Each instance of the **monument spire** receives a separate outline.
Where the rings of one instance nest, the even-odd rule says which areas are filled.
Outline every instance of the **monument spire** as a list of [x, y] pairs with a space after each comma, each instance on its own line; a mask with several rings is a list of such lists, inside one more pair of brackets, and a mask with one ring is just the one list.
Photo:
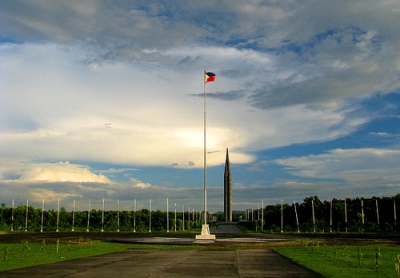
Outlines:
[[232, 222], [232, 187], [231, 172], [230, 168], [229, 151], [227, 147], [226, 152], [225, 170], [224, 173], [224, 208], [225, 222]]

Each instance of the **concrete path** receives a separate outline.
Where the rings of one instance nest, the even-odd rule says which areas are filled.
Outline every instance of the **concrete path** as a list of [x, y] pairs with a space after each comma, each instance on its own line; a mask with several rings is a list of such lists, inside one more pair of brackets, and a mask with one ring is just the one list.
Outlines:
[[39, 277], [96, 277], [172, 277], [176, 278], [183, 277], [323, 277], [319, 275], [292, 263], [283, 257], [275, 253], [269, 248], [257, 249], [219, 250], [137, 250], [137, 249], [90, 257], [8, 271], [0, 272], [0, 277], [28, 277], [32, 278]]

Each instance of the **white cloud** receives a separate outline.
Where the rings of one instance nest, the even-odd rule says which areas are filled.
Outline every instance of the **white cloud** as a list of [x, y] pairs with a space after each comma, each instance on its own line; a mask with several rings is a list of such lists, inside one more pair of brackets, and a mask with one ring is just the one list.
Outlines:
[[[173, 73], [161, 68], [159, 72], [151, 70], [143, 71], [123, 63], [92, 69], [84, 64], [75, 64], [81, 53], [79, 49], [68, 50], [52, 45], [43, 46], [26, 44], [13, 46], [14, 50], [10, 51], [10, 45], [3, 48], [12, 64], [5, 63], [2, 68], [7, 84], [4, 88], [7, 107], [3, 110], [7, 117], [3, 118], [2, 144], [8, 146], [1, 151], [7, 155], [19, 153], [35, 159], [68, 160], [86, 160], [128, 164], [151, 165], [186, 165], [188, 160], [193, 167], [202, 167], [203, 129], [202, 125], [203, 107], [202, 99], [187, 95], [192, 90], [202, 91], [201, 86], [193, 85], [202, 81], [202, 72], [181, 73], [176, 81]], [[321, 111], [314, 111], [302, 106], [289, 107], [271, 111], [255, 109], [244, 101], [229, 102], [208, 98], [207, 146], [210, 151], [231, 149], [238, 163], [248, 163], [254, 158], [246, 152], [300, 142], [333, 138], [346, 134], [366, 120], [346, 120], [346, 114], [352, 109], [344, 110], [332, 109]], [[241, 51], [232, 50], [232, 57], [214, 58], [223, 61], [238, 57], [237, 64], [247, 61], [260, 67], [264, 62], [257, 65], [256, 59], [247, 60]], [[232, 79], [221, 76], [218, 81], [208, 86], [208, 90], [212, 91], [229, 84]], [[210, 165], [222, 164], [224, 160], [223, 155], [216, 155], [209, 158]], [[207, 53], [209, 48], [198, 48], [198, 53]], [[182, 57], [188, 55], [179, 51], [173, 54]], [[35, 72], [26, 73], [30, 67], [35, 67]], [[112, 123], [109, 128], [105, 128], [104, 123]], [[271, 65], [271, 61], [266, 57], [266, 64]], [[14, 131], [15, 126], [24, 126]], [[32, 63], [32, 56], [37, 60]], [[23, 79], [28, 74], [30, 79]]]
[[9, 160], [1, 162], [0, 175], [2, 181], [22, 183], [32, 183], [39, 182], [44, 183], [65, 182], [82, 183], [89, 182], [108, 184], [112, 182], [105, 176], [101, 174], [99, 175], [92, 173], [90, 169], [86, 166], [74, 164], [70, 164], [69, 162], [47, 163], [33, 162], [21, 162]]
[[293, 157], [285, 159], [278, 159], [277, 163], [289, 169], [292, 174], [302, 177], [321, 179], [338, 179], [348, 183], [364, 183], [364, 185], [372, 185], [376, 182], [376, 186], [383, 184], [400, 183], [400, 176], [395, 169], [399, 168], [400, 154], [400, 150], [384, 149], [362, 148], [364, 149], [336, 149], [324, 154], [299, 157]]
[[132, 177], [131, 181], [133, 184], [133, 188], [147, 189], [152, 187], [152, 185], [148, 183], [144, 183], [133, 178]]

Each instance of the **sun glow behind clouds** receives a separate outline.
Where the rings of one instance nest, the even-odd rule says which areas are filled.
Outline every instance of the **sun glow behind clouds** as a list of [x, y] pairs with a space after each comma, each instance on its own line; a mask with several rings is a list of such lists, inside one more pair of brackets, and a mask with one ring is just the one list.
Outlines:
[[[69, 162], [47, 163], [23, 162], [25, 163], [13, 162], [3, 163], [3, 165], [7, 164], [7, 168], [1, 168], [0, 175], [7, 181], [17, 182], [21, 183], [42, 182], [47, 182], [51, 183], [56, 182], [75, 182], [77, 183], [92, 182], [108, 184], [112, 182], [105, 176], [101, 174], [97, 175], [91, 172], [91, 170], [86, 166], [74, 164], [70, 164]], [[13, 178], [7, 178], [12, 171]]]

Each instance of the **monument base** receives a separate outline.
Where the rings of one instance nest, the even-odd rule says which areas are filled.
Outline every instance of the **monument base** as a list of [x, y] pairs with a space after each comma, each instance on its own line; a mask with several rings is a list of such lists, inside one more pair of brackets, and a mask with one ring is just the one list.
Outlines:
[[215, 235], [211, 235], [210, 233], [209, 226], [208, 224], [203, 224], [202, 226], [202, 230], [200, 235], [196, 235], [196, 240], [214, 240], [216, 239]]

